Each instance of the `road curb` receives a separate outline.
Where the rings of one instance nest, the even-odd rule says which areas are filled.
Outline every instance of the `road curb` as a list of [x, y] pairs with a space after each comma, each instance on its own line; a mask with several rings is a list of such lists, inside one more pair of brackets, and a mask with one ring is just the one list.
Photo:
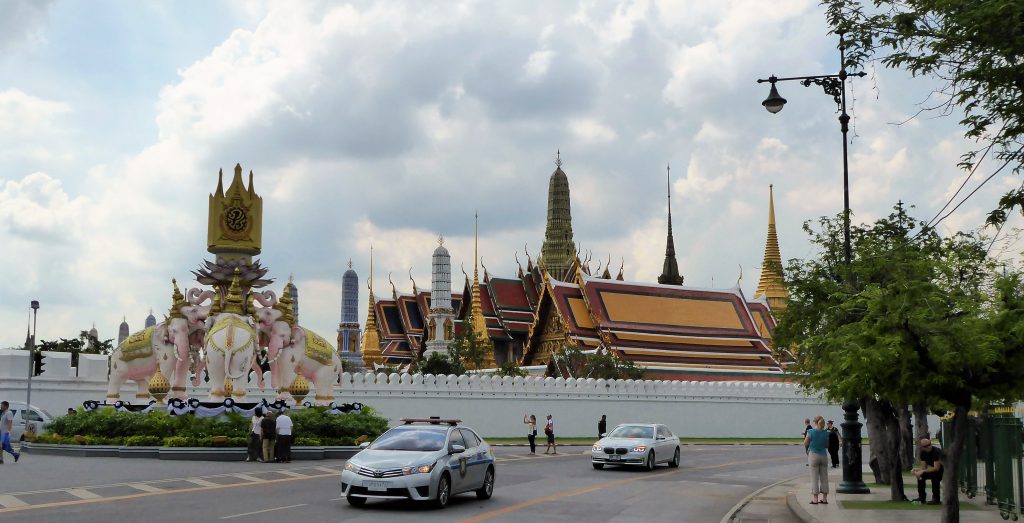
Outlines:
[[[25, 443], [22, 448], [30, 454], [85, 457], [144, 458], [167, 460], [206, 461], [243, 461], [247, 455], [247, 449], [242, 447], [137, 447], [95, 446]], [[353, 446], [330, 446], [304, 447], [294, 446], [292, 450], [292, 459], [314, 461], [328, 459], [346, 459], [359, 452], [360, 448]]]
[[741, 510], [753, 499], [766, 491], [779, 485], [798, 478], [802, 476], [801, 474], [775, 482], [759, 489], [745, 497], [740, 502], [733, 506], [730, 510], [722, 519], [719, 523], [731, 523], [732, 518]]
[[820, 519], [810, 514], [798, 501], [795, 492], [789, 492], [787, 495], [787, 505], [791, 513], [797, 518], [806, 523], [822, 523]]

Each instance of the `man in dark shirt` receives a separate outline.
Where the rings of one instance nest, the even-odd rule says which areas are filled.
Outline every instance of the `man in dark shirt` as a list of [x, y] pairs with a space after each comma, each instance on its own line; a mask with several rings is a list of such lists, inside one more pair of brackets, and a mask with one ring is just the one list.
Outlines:
[[834, 421], [828, 420], [826, 430], [829, 434], [828, 445], [828, 451], [831, 457], [832, 468], [837, 468], [839, 464], [839, 452], [842, 440], [838, 430], [834, 425]]
[[921, 467], [913, 469], [913, 473], [918, 479], [918, 490], [919, 496], [916, 501], [923, 503], [926, 501], [926, 495], [925, 486], [928, 479], [932, 479], [932, 499], [930, 504], [940, 504], [941, 481], [944, 472], [944, 468], [942, 464], [943, 454], [941, 449], [931, 445], [931, 441], [927, 438], [920, 439], [920, 451]]
[[275, 456], [276, 432], [276, 420], [273, 413], [267, 413], [260, 423], [262, 435], [262, 442], [263, 458], [265, 463], [273, 463]]
[[607, 425], [606, 420], [606, 415], [603, 415], [598, 423], [598, 437], [601, 438], [606, 434], [606, 429]]

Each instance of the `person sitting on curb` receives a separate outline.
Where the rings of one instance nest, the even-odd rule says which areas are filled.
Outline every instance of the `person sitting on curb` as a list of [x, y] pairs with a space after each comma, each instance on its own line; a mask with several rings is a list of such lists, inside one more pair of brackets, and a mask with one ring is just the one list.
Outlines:
[[930, 439], [923, 437], [920, 441], [920, 456], [921, 464], [920, 468], [913, 469], [913, 474], [918, 480], [918, 490], [919, 496], [915, 501], [925, 504], [926, 498], [926, 492], [925, 487], [928, 479], [932, 479], [932, 499], [930, 504], [940, 504], [941, 481], [944, 472], [944, 468], [942, 464], [943, 455], [941, 449], [932, 445]]

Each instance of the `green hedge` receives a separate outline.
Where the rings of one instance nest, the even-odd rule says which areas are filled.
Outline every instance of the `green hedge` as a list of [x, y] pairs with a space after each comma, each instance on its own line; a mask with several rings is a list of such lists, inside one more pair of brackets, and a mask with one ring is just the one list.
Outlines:
[[[146, 414], [117, 412], [112, 409], [102, 409], [97, 411], [56, 418], [46, 426], [48, 433], [35, 436], [33, 442], [87, 445], [160, 446], [173, 447], [245, 447], [248, 441], [249, 419], [236, 413], [228, 413], [212, 418], [200, 418], [192, 415], [172, 416], [164, 412], [154, 412]], [[360, 413], [336, 415], [328, 413], [326, 408], [310, 408], [289, 412], [294, 424], [295, 446], [320, 446], [353, 445], [355, 439], [365, 435], [372, 440], [388, 429], [388, 421], [374, 412], [372, 408], [364, 407]]]

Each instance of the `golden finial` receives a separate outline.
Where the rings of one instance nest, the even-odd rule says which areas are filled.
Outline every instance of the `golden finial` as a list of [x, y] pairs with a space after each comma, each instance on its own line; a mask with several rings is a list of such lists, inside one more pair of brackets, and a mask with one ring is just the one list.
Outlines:
[[243, 314], [244, 312], [243, 307], [244, 301], [241, 295], [240, 276], [240, 269], [236, 266], [228, 291], [223, 308], [224, 312], [228, 313]]
[[294, 328], [295, 324], [295, 319], [292, 296], [292, 288], [294, 286], [290, 279], [284, 288], [281, 296], [278, 301], [274, 306], [274, 308], [282, 313], [280, 321], [284, 321]]
[[377, 325], [375, 311], [375, 299], [373, 291], [373, 248], [371, 243], [370, 250], [370, 276], [368, 280], [369, 295], [368, 300], [368, 309], [361, 349], [364, 363], [371, 367], [376, 364], [382, 364], [384, 359], [380, 349], [380, 341], [377, 329]]
[[413, 293], [414, 295], [418, 294], [418, 291], [417, 286], [412, 274], [412, 267], [409, 268], [409, 273], [408, 273], [413, 286]]
[[187, 306], [188, 303], [178, 287], [176, 281], [176, 279], [172, 278], [172, 284], [173, 288], [172, 297], [172, 305], [168, 315], [169, 318], [182, 318], [184, 317], [180, 311], [181, 307]]
[[443, 235], [439, 235], [437, 240], [439, 246], [443, 246], [444, 244], [444, 239]]

